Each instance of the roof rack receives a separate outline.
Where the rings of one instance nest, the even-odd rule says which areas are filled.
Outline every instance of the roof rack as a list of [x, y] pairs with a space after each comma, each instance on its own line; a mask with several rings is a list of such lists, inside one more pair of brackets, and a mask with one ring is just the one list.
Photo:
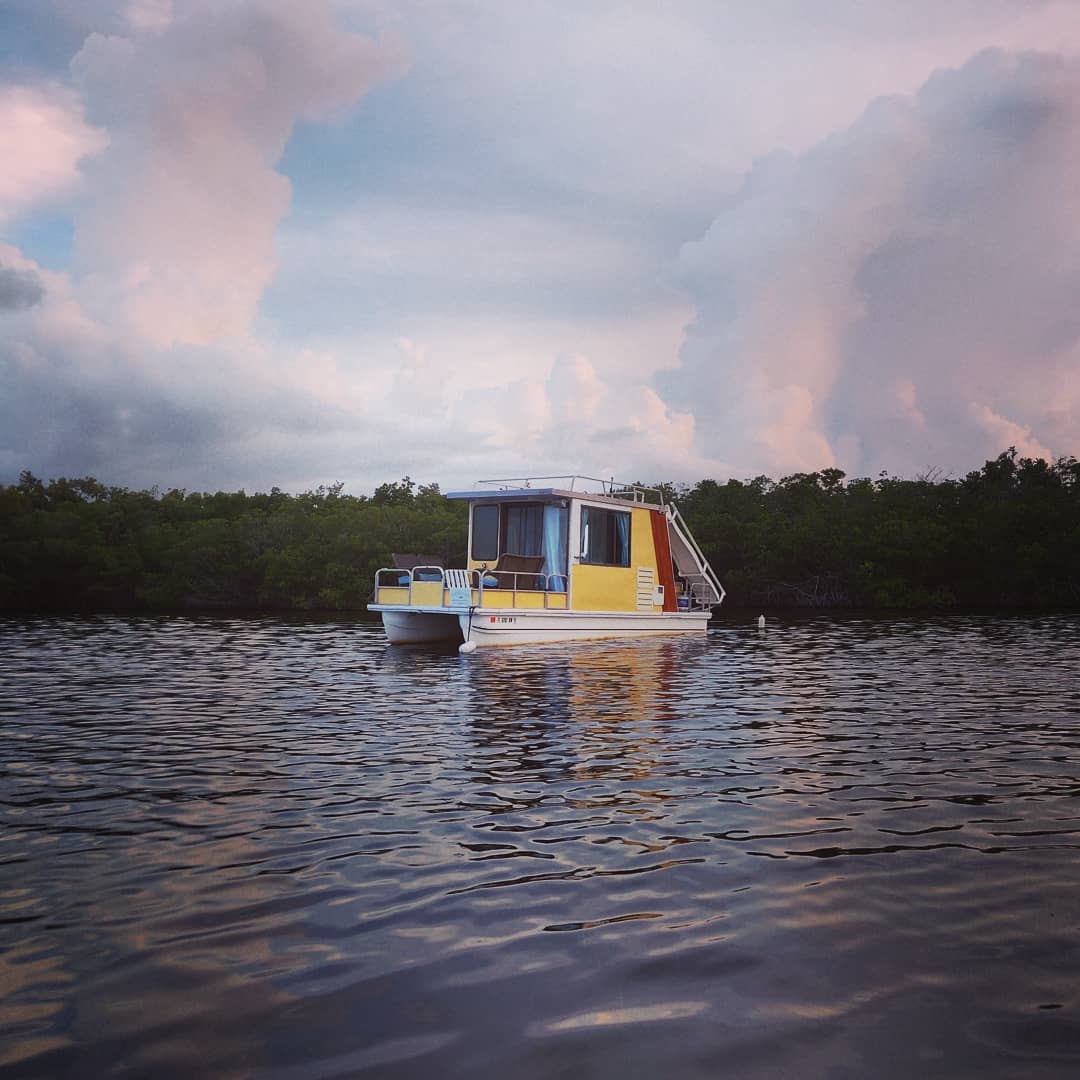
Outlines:
[[[568, 474], [552, 476], [517, 477], [476, 481], [477, 486], [499, 486], [504, 489], [514, 486], [529, 488], [535, 483], [557, 481], [566, 482], [566, 490], [587, 493], [586, 484], [600, 485], [600, 494], [610, 497], [629, 499], [635, 502], [648, 503], [655, 501], [661, 508], [665, 506], [664, 490], [638, 484], [618, 482], [614, 478], [606, 479]], [[649, 500], [649, 495], [657, 496], [655, 500]]]

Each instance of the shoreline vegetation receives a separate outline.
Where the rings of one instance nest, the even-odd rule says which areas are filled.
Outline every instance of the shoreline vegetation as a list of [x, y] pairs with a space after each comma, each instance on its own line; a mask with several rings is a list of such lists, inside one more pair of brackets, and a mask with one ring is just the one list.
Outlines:
[[[368, 601], [376, 568], [390, 565], [392, 552], [423, 552], [441, 557], [449, 565], [464, 565], [467, 505], [444, 498], [437, 484], [417, 485], [409, 477], [379, 486], [371, 496], [346, 495], [340, 483], [291, 496], [274, 487], [268, 494], [143, 490], [108, 487], [91, 478], [42, 481], [26, 471], [15, 485], [0, 485], [0, 611], [362, 610]], [[959, 480], [944, 477], [849, 479], [837, 468], [784, 477], [666, 486], [728, 592], [724, 607], [911, 609], [992, 608], [1080, 609], [1080, 462], [1069, 456], [1053, 463], [1021, 456], [1012, 448]]]

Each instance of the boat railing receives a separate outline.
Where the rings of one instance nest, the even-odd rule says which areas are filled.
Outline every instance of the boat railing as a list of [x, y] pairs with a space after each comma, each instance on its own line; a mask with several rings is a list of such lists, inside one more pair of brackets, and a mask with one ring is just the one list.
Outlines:
[[531, 571], [517, 571], [487, 570], [480, 573], [480, 589], [501, 590], [515, 592], [546, 592], [566, 593], [567, 575], [561, 574], [548, 575]]
[[[411, 569], [384, 567], [377, 570], [375, 576], [375, 596], [379, 596], [379, 589], [407, 589], [406, 598], [394, 602], [411, 607], [414, 602], [414, 586], [427, 584], [440, 585], [438, 606], [448, 606], [444, 602], [445, 592], [455, 587], [465, 587], [477, 593], [475, 606], [484, 607], [483, 593], [511, 593], [509, 607], [565, 607], [568, 578], [565, 574], [545, 574], [531, 571], [451, 570], [436, 566], [418, 566]], [[537, 600], [541, 595], [543, 599], [542, 604], [528, 601], [526, 597]], [[554, 595], [560, 601], [556, 606], [550, 601]], [[428, 604], [427, 597], [419, 602]]]
[[717, 604], [714, 587], [707, 581], [702, 580], [689, 583], [688, 593], [691, 609], [710, 610]]
[[[408, 590], [404, 605], [413, 605], [413, 586], [417, 583], [438, 584], [444, 589], [449, 587], [445, 568], [435, 565], [421, 566], [410, 568], [384, 567], [378, 569], [375, 574], [375, 596], [378, 597], [380, 589], [389, 588], [397, 589], [404, 588]], [[472, 588], [479, 588], [477, 571], [465, 571]]]
[[549, 484], [560, 481], [565, 490], [588, 495], [590, 491], [586, 485], [599, 485], [599, 494], [609, 497], [629, 499], [635, 502], [654, 505], [663, 508], [666, 502], [664, 490], [639, 484], [573, 474], [564, 475], [517, 477], [475, 481], [477, 487], [495, 486], [502, 489], [515, 488], [529, 488], [536, 484]]

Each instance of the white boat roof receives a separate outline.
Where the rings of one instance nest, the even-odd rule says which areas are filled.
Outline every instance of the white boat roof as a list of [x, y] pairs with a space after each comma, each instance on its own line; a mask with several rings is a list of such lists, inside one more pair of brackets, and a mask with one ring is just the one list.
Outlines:
[[447, 492], [444, 497], [451, 499], [461, 499], [478, 502], [527, 501], [541, 501], [555, 499], [571, 499], [611, 503], [629, 507], [640, 507], [645, 506], [658, 510], [663, 508], [657, 504], [647, 504], [641, 501], [626, 497], [620, 497], [585, 491], [554, 488], [533, 488], [512, 488], [493, 490], [475, 490]]
[[[477, 487], [471, 490], [447, 492], [446, 498], [474, 501], [497, 501], [571, 499], [608, 502], [620, 505], [641, 506], [647, 505], [657, 509], [663, 509], [663, 498], [658, 489], [645, 488], [640, 485], [618, 483], [613, 479], [607, 480], [576, 475], [564, 476], [520, 477], [503, 480], [485, 480], [477, 482]], [[646, 503], [645, 494], [651, 491], [660, 496], [657, 503]], [[590, 491], [583, 485], [599, 485], [600, 491]], [[552, 486], [550, 481], [565, 481], [566, 485]]]

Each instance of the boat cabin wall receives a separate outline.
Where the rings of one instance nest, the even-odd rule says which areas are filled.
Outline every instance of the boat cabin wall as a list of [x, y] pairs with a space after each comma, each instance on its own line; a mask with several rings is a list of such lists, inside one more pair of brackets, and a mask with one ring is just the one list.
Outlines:
[[575, 611], [662, 611], [662, 604], [653, 602], [656, 588], [660, 583], [651, 520], [652, 509], [637, 508], [631, 509], [629, 566], [601, 565], [582, 561], [581, 522], [581, 508], [576, 506], [572, 511], [571, 586], [571, 606]]

